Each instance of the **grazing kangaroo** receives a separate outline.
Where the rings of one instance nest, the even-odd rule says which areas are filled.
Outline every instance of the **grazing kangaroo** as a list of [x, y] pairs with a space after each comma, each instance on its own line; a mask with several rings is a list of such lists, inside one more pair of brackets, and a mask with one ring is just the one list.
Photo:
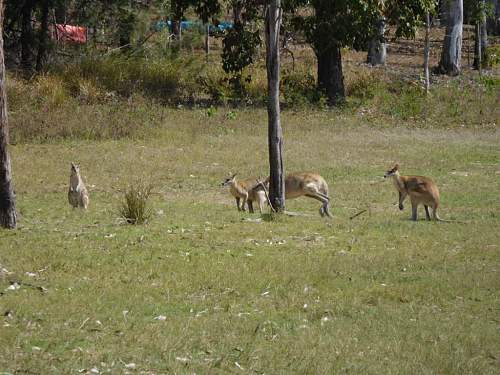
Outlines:
[[293, 173], [286, 176], [285, 181], [285, 199], [291, 199], [303, 196], [310, 197], [322, 202], [319, 212], [321, 216], [325, 216], [332, 217], [329, 208], [329, 203], [330, 199], [328, 195], [328, 186], [323, 177], [315, 173], [304, 172], [302, 173]]
[[69, 202], [74, 208], [79, 207], [79, 208], [88, 209], [89, 199], [88, 192], [85, 186], [82, 178], [80, 174], [80, 170], [78, 165], [71, 163], [70, 186], [69, 185], [68, 198]]
[[[249, 212], [253, 214], [253, 201], [257, 201], [259, 206], [260, 213], [263, 213], [263, 207], [266, 201], [266, 192], [263, 184], [267, 183], [268, 180], [262, 182], [255, 178], [251, 178], [239, 181], [236, 178], [236, 173], [230, 177], [225, 179], [221, 185], [224, 186], [229, 186], [231, 195], [235, 198], [238, 210], [239, 211], [246, 211], [246, 204], [248, 204]], [[240, 207], [240, 200], [242, 201]]]
[[439, 218], [437, 211], [439, 204], [439, 191], [437, 186], [430, 178], [421, 176], [402, 176], [399, 172], [399, 165], [396, 164], [384, 174], [384, 178], [391, 177], [396, 188], [399, 194], [399, 209], [404, 210], [403, 202], [409, 194], [412, 207], [412, 220], [417, 221], [417, 209], [419, 204], [423, 204], [425, 209], [427, 221], [432, 219], [429, 213], [429, 205], [432, 209], [432, 218], [437, 221], [446, 221]]

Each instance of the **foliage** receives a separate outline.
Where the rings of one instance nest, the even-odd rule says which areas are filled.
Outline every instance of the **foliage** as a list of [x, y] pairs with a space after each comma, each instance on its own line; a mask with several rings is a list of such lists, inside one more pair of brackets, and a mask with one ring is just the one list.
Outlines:
[[225, 72], [232, 75], [231, 82], [236, 92], [244, 92], [244, 81], [248, 82], [251, 78], [250, 76], [242, 77], [242, 73], [245, 67], [253, 63], [257, 52], [257, 49], [261, 42], [259, 31], [251, 31], [241, 23], [236, 23], [233, 28], [229, 30], [223, 40], [222, 65]]
[[204, 23], [208, 23], [209, 19], [217, 15], [221, 10], [221, 6], [218, 0], [198, 0], [194, 2], [195, 10], [198, 15], [203, 22]]
[[284, 101], [287, 107], [294, 108], [306, 106], [314, 103], [318, 103], [321, 98], [321, 94], [316, 88], [315, 77], [310, 73], [299, 71], [300, 72], [290, 71], [283, 71], [283, 74], [281, 82], [282, 88], [281, 90], [284, 96]]
[[395, 37], [414, 38], [418, 28], [424, 25], [427, 13], [434, 14], [437, 8], [437, 0], [386, 0], [384, 4], [385, 15], [389, 22], [396, 25]]
[[148, 201], [150, 197], [153, 186], [140, 182], [129, 185], [124, 194], [124, 200], [119, 211], [122, 218], [124, 218], [127, 223], [131, 224], [140, 225], [146, 223], [150, 218], [152, 213], [151, 209], [148, 205]]

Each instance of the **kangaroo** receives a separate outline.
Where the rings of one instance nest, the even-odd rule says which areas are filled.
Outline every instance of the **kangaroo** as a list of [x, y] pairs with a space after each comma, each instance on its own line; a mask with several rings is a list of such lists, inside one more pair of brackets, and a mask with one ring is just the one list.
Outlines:
[[330, 199], [328, 195], [328, 185], [322, 176], [315, 173], [303, 172], [301, 173], [293, 173], [286, 176], [285, 181], [285, 199], [291, 199], [303, 196], [310, 197], [322, 202], [319, 212], [321, 216], [325, 216], [332, 217], [329, 208]]
[[429, 213], [429, 205], [432, 209], [432, 218], [437, 221], [446, 221], [439, 218], [437, 211], [439, 204], [439, 191], [437, 186], [430, 178], [421, 176], [402, 176], [399, 172], [399, 165], [396, 164], [384, 174], [384, 178], [391, 177], [396, 188], [399, 194], [399, 209], [403, 211], [404, 207], [403, 202], [409, 194], [412, 207], [412, 215], [411, 219], [415, 221], [417, 220], [417, 209], [419, 204], [423, 204], [425, 209], [427, 220], [431, 220], [431, 216]]
[[[263, 186], [268, 180], [261, 182], [257, 179], [251, 178], [239, 181], [236, 178], [236, 173], [230, 177], [225, 179], [221, 185], [224, 186], [229, 186], [231, 195], [235, 198], [238, 210], [239, 211], [246, 211], [246, 205], [248, 205], [249, 213], [254, 213], [253, 204], [254, 200], [258, 202], [260, 213], [263, 213], [263, 207], [266, 201], [266, 193]], [[240, 204], [240, 199], [241, 201], [241, 207]]]
[[68, 194], [68, 198], [70, 205], [74, 208], [78, 207], [81, 208], [86, 209], [88, 208], [89, 200], [88, 192], [85, 186], [82, 178], [80, 174], [80, 170], [78, 165], [71, 163], [70, 184]]

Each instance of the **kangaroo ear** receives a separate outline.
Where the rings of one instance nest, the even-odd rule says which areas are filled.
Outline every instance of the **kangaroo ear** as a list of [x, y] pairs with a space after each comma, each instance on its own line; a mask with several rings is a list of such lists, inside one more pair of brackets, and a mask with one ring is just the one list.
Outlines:
[[237, 174], [238, 173], [236, 173], [232, 175], [231, 179], [234, 179]]
[[397, 170], [399, 170], [399, 165], [400, 164], [396, 163], [393, 169], [396, 171]]

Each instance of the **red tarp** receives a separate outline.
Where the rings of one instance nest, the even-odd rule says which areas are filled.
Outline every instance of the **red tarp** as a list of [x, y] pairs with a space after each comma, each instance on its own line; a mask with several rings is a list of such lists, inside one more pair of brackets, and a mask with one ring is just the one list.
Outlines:
[[86, 27], [68, 25], [60, 24], [56, 24], [55, 32], [54, 37], [57, 41], [77, 43], [78, 44], [85, 44], [87, 41]]

